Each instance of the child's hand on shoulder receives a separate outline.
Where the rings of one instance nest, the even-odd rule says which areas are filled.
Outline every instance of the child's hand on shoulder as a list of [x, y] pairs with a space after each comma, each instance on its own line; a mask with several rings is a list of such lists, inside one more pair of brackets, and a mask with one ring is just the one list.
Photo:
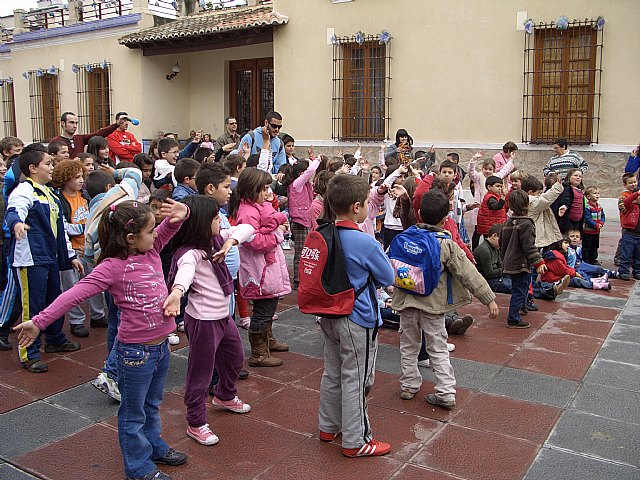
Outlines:
[[161, 210], [162, 215], [170, 219], [170, 223], [174, 223], [182, 220], [187, 217], [188, 211], [188, 207], [184, 204], [176, 201], [168, 197], [162, 205]]
[[18, 337], [19, 346], [25, 348], [29, 347], [33, 343], [40, 333], [40, 329], [31, 321], [24, 322], [14, 326], [14, 331], [18, 334], [17, 339]]
[[165, 300], [163, 304], [163, 310], [165, 315], [171, 317], [175, 317], [180, 311], [180, 305], [183, 294], [182, 289], [174, 287], [169, 295]]

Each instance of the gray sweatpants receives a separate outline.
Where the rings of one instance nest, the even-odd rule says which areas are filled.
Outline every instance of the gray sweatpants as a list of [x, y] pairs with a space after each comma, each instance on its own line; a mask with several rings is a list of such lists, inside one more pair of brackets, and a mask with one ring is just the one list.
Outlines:
[[324, 372], [321, 381], [319, 415], [319, 430], [328, 433], [342, 432], [342, 448], [358, 448], [371, 441], [372, 435], [368, 415], [366, 396], [374, 383], [377, 340], [372, 340], [373, 329], [364, 328], [344, 317], [339, 319], [329, 319], [321, 318], [320, 323], [324, 338]]
[[430, 314], [417, 309], [410, 308], [400, 312], [400, 347], [402, 372], [400, 380], [402, 390], [408, 390], [414, 393], [418, 392], [422, 383], [422, 378], [417, 363], [417, 359], [421, 344], [421, 336], [424, 331], [427, 354], [429, 354], [430, 365], [436, 377], [435, 393], [438, 398], [445, 401], [455, 400], [455, 389], [456, 383], [447, 348], [447, 341], [448, 337], [445, 327], [444, 315]]
[[[89, 298], [86, 302], [89, 307], [90, 315], [91, 320], [106, 317], [106, 306], [103, 292]], [[68, 290], [80, 280], [80, 276], [74, 269], [68, 270], [60, 271], [61, 289], [63, 292]], [[79, 305], [68, 311], [68, 320], [71, 325], [80, 325], [84, 323], [85, 317], [85, 313]], [[86, 261], [84, 257], [80, 257], [85, 270], [85, 275], [88, 275], [92, 270], [92, 265]]]

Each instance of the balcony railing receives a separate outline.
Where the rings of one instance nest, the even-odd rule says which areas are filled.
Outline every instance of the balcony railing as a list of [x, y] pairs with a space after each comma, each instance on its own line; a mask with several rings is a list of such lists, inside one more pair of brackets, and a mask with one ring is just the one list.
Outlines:
[[78, 20], [82, 22], [86, 22], [111, 18], [128, 14], [132, 10], [133, 6], [132, 0], [110, 0], [112, 1], [95, 2], [91, 3], [86, 1], [78, 6]]

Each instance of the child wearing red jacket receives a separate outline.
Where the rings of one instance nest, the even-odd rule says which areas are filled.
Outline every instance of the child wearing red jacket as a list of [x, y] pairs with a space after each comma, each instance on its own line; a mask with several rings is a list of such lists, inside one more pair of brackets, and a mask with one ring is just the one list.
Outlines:
[[491, 176], [486, 179], [485, 184], [487, 191], [482, 201], [477, 217], [476, 232], [486, 237], [491, 226], [495, 224], [503, 224], [506, 220], [506, 216], [505, 201], [503, 191], [503, 179], [496, 176]]
[[563, 239], [553, 244], [549, 250], [543, 254], [543, 258], [547, 267], [547, 271], [541, 275], [542, 282], [553, 283], [560, 281], [567, 275], [572, 278], [576, 277], [581, 278], [583, 277], [573, 268], [568, 265], [565, 256], [568, 252], [570, 241], [568, 237], [563, 237]]
[[627, 194], [622, 199], [624, 210], [621, 210], [622, 227], [621, 256], [618, 272], [619, 278], [626, 281], [630, 279], [630, 274], [633, 269], [633, 278], [640, 281], [640, 209], [638, 205], [640, 201], [638, 189], [636, 187]]

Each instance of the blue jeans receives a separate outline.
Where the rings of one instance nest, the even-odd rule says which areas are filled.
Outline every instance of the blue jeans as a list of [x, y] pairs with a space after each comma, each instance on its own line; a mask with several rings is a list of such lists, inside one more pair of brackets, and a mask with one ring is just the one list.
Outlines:
[[576, 268], [577, 271], [582, 274], [585, 274], [591, 278], [603, 276], [607, 272], [604, 268], [600, 266], [590, 264], [585, 262], [581, 262]]
[[515, 324], [521, 322], [520, 311], [525, 305], [528, 294], [530, 280], [528, 271], [516, 274], [511, 274], [510, 276], [512, 285], [511, 292], [511, 296], [507, 321], [508, 324]]
[[619, 266], [619, 273], [624, 274], [630, 274], [631, 267], [633, 270], [633, 276], [640, 276], [640, 236], [627, 233], [623, 233], [622, 237], [620, 265]]
[[111, 378], [116, 381], [118, 380], [118, 374], [116, 352], [114, 348], [120, 322], [120, 310], [115, 304], [111, 295], [107, 292], [105, 292], [105, 298], [108, 309], [108, 319], [107, 342], [108, 356], [102, 371], [106, 373]]
[[487, 282], [493, 292], [500, 293], [510, 294], [512, 291], [512, 282], [511, 278], [507, 277], [501, 277], [499, 278], [491, 279], [487, 279]]
[[117, 356], [118, 384], [122, 399], [118, 413], [118, 436], [125, 469], [125, 474], [129, 477], [142, 477], [157, 470], [153, 460], [163, 457], [170, 449], [161, 437], [161, 421], [159, 410], [162, 401], [164, 388], [170, 361], [170, 353], [167, 339], [159, 345], [125, 344], [116, 340], [114, 347]]

